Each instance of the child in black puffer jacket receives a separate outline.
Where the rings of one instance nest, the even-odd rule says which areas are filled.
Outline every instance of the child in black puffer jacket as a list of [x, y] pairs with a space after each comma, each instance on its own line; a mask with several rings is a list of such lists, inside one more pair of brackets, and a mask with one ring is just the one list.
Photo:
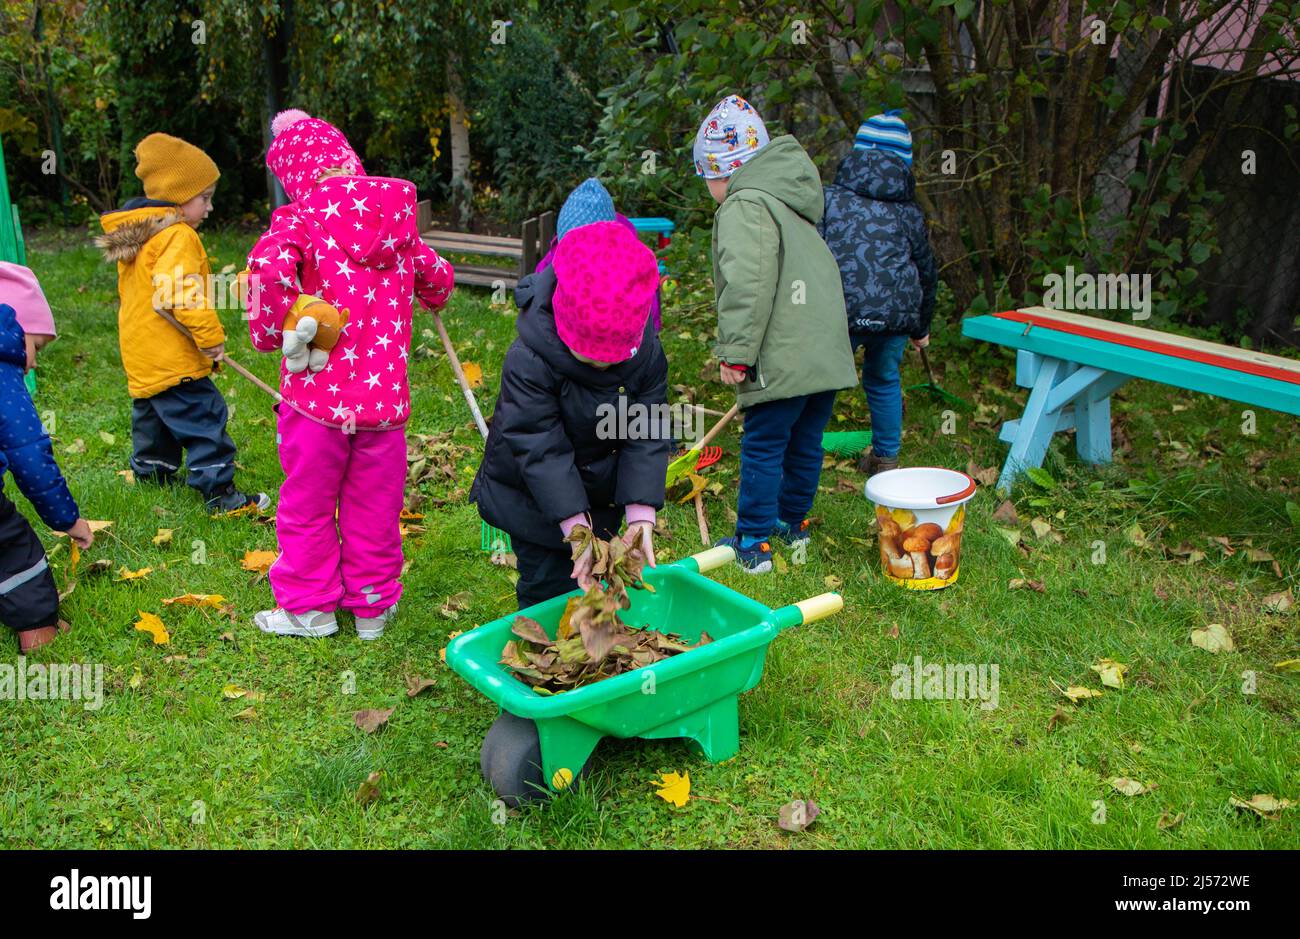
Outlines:
[[500, 390], [483, 457], [470, 494], [484, 521], [509, 533], [518, 565], [517, 600], [521, 609], [594, 582], [590, 552], [572, 561], [565, 540], [577, 526], [588, 526], [598, 537], [611, 538], [626, 518], [625, 542], [641, 547], [653, 567], [652, 533], [657, 509], [663, 507], [670, 438], [655, 418], [666, 408], [667, 362], [648, 315], [660, 281], [653, 252], [617, 222], [598, 222], [572, 229], [558, 244], [552, 266], [521, 279], [515, 290], [519, 335], [505, 356]]

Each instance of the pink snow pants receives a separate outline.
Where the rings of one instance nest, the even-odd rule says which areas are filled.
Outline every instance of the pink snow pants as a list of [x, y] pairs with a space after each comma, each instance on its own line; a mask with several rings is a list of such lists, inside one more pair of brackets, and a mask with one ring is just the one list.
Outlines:
[[322, 425], [282, 403], [278, 420], [280, 461], [286, 478], [280, 490], [276, 521], [280, 555], [267, 573], [277, 604], [291, 613], [344, 609], [370, 618], [396, 603], [403, 592], [399, 578], [403, 564], [400, 525], [407, 465], [404, 429], [345, 432]]

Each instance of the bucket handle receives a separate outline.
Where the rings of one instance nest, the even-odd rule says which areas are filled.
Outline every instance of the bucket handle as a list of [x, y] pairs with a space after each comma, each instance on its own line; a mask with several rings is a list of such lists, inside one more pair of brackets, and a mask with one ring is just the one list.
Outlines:
[[774, 614], [778, 627], [784, 629], [806, 624], [832, 615], [841, 611], [844, 605], [843, 596], [836, 592], [828, 592], [779, 608]]
[[970, 478], [968, 485], [958, 492], [936, 498], [936, 504], [943, 505], [964, 500], [974, 493], [976, 489], [976, 482]]

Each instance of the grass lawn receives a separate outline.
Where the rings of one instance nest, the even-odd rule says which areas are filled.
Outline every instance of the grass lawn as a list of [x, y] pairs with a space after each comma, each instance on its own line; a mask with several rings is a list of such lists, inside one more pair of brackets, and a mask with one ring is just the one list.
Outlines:
[[[267, 582], [239, 566], [247, 550], [275, 550], [275, 527], [246, 518], [209, 520], [195, 493], [127, 484], [130, 408], [116, 342], [116, 277], [79, 232], [34, 236], [30, 259], [55, 310], [62, 338], [41, 355], [37, 407], [53, 421], [56, 454], [87, 518], [113, 521], [83, 558], [63, 610], [74, 629], [36, 659], [104, 664], [105, 703], [95, 712], [76, 702], [0, 702], [0, 843], [7, 847], [430, 847], [1279, 848], [1300, 845], [1300, 807], [1263, 819], [1229, 804], [1261, 792], [1300, 801], [1300, 675], [1274, 666], [1300, 655], [1297, 611], [1269, 612], [1263, 598], [1298, 584], [1300, 538], [1285, 503], [1300, 501], [1296, 418], [1260, 410], [1254, 436], [1242, 434], [1242, 405], [1137, 382], [1116, 394], [1117, 465], [1098, 471], [1077, 464], [1070, 439], [1057, 440], [1046, 465], [1056, 485], [1016, 491], [1023, 547], [1014, 546], [990, 518], [1001, 500], [983, 488], [969, 507], [960, 584], [935, 594], [906, 593], [880, 577], [861, 478], [847, 461], [825, 471], [809, 563], [761, 578], [726, 568], [716, 579], [774, 606], [825, 591], [828, 576], [843, 579], [844, 612], [782, 635], [771, 647], [762, 683], [740, 700], [741, 753], [711, 766], [678, 741], [604, 741], [584, 784], [550, 802], [493, 821], [492, 794], [478, 773], [479, 745], [496, 711], [439, 661], [449, 635], [513, 610], [512, 573], [479, 551], [479, 517], [466, 499], [480, 443], [429, 320], [416, 315], [411, 441], [441, 472], [422, 484], [423, 530], [409, 533], [403, 613], [380, 643], [360, 643], [347, 623], [328, 640], [272, 639], [251, 626], [253, 612], [274, 605]], [[1001, 465], [998, 421], [1018, 415], [1025, 393], [1013, 386], [1011, 354], [963, 340], [947, 325], [932, 349], [943, 385], [980, 405], [946, 429], [940, 405], [910, 397], [904, 461], [960, 467]], [[513, 305], [492, 307], [486, 290], [457, 291], [444, 318], [463, 358], [483, 366], [480, 403], [490, 413], [503, 356], [514, 334]], [[665, 302], [663, 335], [674, 378], [720, 411], [731, 403], [722, 385], [702, 378], [712, 313], [698, 292], [678, 292]], [[275, 493], [281, 480], [269, 399], [223, 369], [244, 488]], [[912, 701], [891, 697], [892, 665], [923, 661], [998, 665], [999, 706], [982, 710], [977, 701]], [[723, 486], [706, 501], [714, 536], [729, 532], [738, 473], [738, 433], [722, 435], [726, 458], [709, 473]], [[1091, 666], [1106, 657], [1129, 665], [1126, 686], [1074, 706], [1058, 690], [1070, 685], [1102, 688]], [[670, 506], [662, 553], [675, 559], [700, 547], [692, 508]], [[233, 355], [271, 382], [279, 359], [254, 352], [234, 311], [224, 313]], [[777, 828], [778, 807], [794, 799], [814, 799], [822, 814], [808, 831], [794, 836]], [[215, 270], [242, 261], [251, 233], [204, 232]], [[653, 795], [652, 779], [667, 771], [690, 771], [693, 799], [680, 810]], [[1189, 631], [1213, 622], [1229, 628], [1237, 650], [1213, 655], [1191, 645]], [[68, 546], [37, 521], [62, 590], [72, 581]], [[161, 602], [185, 592], [223, 594], [235, 616]], [[834, 427], [859, 428], [868, 420], [861, 392], [841, 393]], [[353, 711], [396, 707], [387, 727], [370, 736], [353, 726]], [[172, 636], [167, 646], [132, 628], [142, 612], [160, 614]], [[356, 790], [372, 771], [381, 774], [379, 800], [361, 806]], [[252, 719], [237, 717], [251, 702], [222, 697], [230, 684], [258, 693]], [[1138, 780], [1153, 791], [1125, 797], [1108, 784], [1115, 776]], [[408, 699], [405, 678], [432, 677], [432, 689]], [[91, 578], [85, 571], [95, 559], [110, 559], [114, 573]], [[17, 642], [3, 635], [0, 661], [17, 663]], [[468, 608], [443, 612], [449, 596], [468, 592]], [[904, 383], [924, 381], [909, 353]], [[148, 576], [119, 581], [116, 571], [148, 568]], [[152, 544], [160, 527], [174, 530], [170, 544]], [[1052, 526], [1040, 539], [1029, 525], [1036, 517]], [[11, 481], [7, 492], [36, 520]], [[1043, 586], [1010, 589], [1014, 578]]]

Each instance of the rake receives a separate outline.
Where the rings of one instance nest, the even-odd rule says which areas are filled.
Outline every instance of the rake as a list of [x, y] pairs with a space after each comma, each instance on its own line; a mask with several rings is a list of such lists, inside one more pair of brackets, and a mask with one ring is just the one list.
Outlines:
[[[433, 311], [432, 316], [455, 377], [461, 389], [473, 416], [478, 429], [485, 442], [488, 436], [488, 429], [478, 406], [474, 395], [465, 376], [460, 362], [439, 313]], [[510, 534], [481, 521], [481, 551], [496, 553], [503, 551], [509, 553], [512, 549]]]
[[949, 392], [936, 383], [926, 349], [922, 346], [919, 350], [922, 363], [928, 378], [927, 382], [911, 386], [904, 389], [905, 392], [920, 391], [946, 403], [965, 411], [973, 410], [970, 403], [963, 399]]

